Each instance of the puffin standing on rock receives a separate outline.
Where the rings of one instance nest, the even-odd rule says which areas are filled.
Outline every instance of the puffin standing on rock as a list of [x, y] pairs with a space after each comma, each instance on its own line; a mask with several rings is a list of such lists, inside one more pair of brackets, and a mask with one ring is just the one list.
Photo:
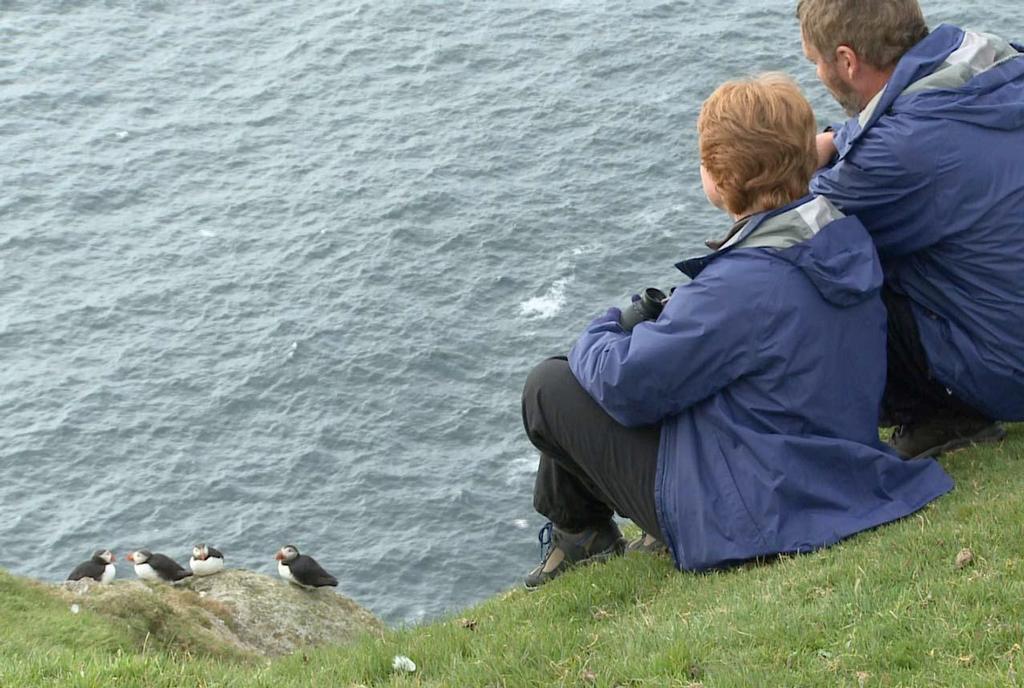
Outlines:
[[106, 585], [116, 577], [116, 568], [113, 562], [117, 559], [111, 550], [96, 550], [90, 559], [79, 564], [69, 575], [67, 580], [74, 581], [88, 578]]
[[275, 558], [278, 562], [278, 573], [282, 578], [291, 583], [309, 589], [328, 586], [337, 586], [338, 582], [336, 578], [324, 570], [311, 556], [301, 555], [296, 547], [292, 545], [286, 545], [277, 552]]
[[216, 574], [224, 569], [224, 556], [220, 551], [213, 547], [202, 543], [196, 545], [193, 549], [189, 564], [190, 568], [194, 575], [202, 577]]
[[134, 563], [134, 571], [141, 580], [175, 582], [191, 576], [193, 572], [186, 569], [168, 556], [158, 553], [153, 553], [146, 549], [141, 549], [128, 554], [126, 558]]

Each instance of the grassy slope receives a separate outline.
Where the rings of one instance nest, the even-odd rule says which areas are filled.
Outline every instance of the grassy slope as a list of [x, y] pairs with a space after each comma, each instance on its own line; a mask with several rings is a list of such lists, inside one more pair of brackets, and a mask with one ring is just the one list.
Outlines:
[[77, 605], [78, 611], [72, 612], [72, 602], [63, 600], [48, 587], [0, 572], [0, 687], [47, 685], [107, 686], [109, 676], [122, 676], [126, 685], [138, 684], [140, 676], [161, 675], [169, 685], [194, 683], [191, 677], [181, 684], [178, 678], [195, 675], [194, 658], [203, 658], [198, 662], [217, 666], [225, 673], [240, 668], [250, 658], [206, 633], [202, 623], [188, 613], [199, 598], [170, 588], [157, 595], [115, 595], [106, 601], [109, 616], [101, 617]]
[[[830, 550], [762, 566], [703, 576], [677, 574], [665, 558], [635, 555], [573, 573], [532, 594], [515, 590], [445, 621], [388, 633], [383, 640], [368, 638], [354, 646], [306, 652], [269, 664], [232, 664], [202, 649], [150, 644], [142, 655], [139, 624], [112, 623], [84, 612], [76, 615], [37, 588], [0, 573], [0, 685], [298, 686], [672, 686], [821, 685], [825, 686], [1012, 685], [1024, 682], [1024, 550], [1020, 526], [1024, 512], [1024, 427], [1015, 427], [1002, 447], [963, 451], [942, 460], [957, 481], [955, 492], [906, 520], [854, 538]], [[390, 668], [394, 654], [410, 655], [420, 668], [414, 675], [396, 675]], [[973, 550], [974, 561], [960, 569], [954, 562], [962, 547]], [[98, 644], [85, 639], [99, 633]]]

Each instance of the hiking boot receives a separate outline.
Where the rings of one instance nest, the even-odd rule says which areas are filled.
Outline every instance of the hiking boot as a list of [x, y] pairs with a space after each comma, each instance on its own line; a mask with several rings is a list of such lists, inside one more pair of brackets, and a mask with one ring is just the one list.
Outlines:
[[896, 429], [889, 443], [903, 458], [907, 459], [939, 456], [942, 453], [971, 446], [977, 444], [999, 442], [1005, 438], [1007, 432], [998, 424], [984, 419], [937, 417], [923, 423], [901, 426]]
[[587, 529], [579, 533], [570, 533], [553, 526], [550, 522], [541, 528], [538, 538], [542, 546], [543, 556], [541, 563], [526, 576], [525, 585], [527, 589], [535, 589], [575, 566], [585, 563], [604, 561], [623, 553], [625, 542], [617, 525], [611, 521], [603, 528]]
[[666, 544], [663, 543], [652, 535], [643, 532], [640, 537], [629, 542], [626, 546], [625, 550], [627, 553], [632, 552], [642, 552], [659, 555], [664, 554], [668, 554], [669, 550]]

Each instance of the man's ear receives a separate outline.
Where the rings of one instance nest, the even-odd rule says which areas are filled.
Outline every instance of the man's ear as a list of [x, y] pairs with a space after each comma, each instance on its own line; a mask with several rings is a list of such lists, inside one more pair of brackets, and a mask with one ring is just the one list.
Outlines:
[[837, 70], [841, 76], [845, 77], [844, 81], [851, 82], [856, 78], [860, 71], [861, 67], [859, 58], [851, 47], [844, 45], [840, 45], [835, 49], [836, 63]]

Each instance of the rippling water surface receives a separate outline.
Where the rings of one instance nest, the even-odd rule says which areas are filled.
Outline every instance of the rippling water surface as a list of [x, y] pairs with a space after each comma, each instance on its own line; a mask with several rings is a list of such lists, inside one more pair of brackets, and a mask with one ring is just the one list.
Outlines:
[[[588, 318], [646, 285], [669, 285], [676, 279], [672, 265], [724, 226], [699, 193], [694, 125], [700, 103], [721, 80], [754, 71], [787, 70], [804, 84], [824, 123], [840, 116], [801, 55], [791, 2], [413, 2], [0, 1], [0, 133], [5, 159], [0, 184], [0, 565], [21, 574], [59, 580], [95, 547], [149, 547], [186, 560], [192, 542], [213, 542], [234, 564], [272, 573], [275, 549], [291, 541], [339, 576], [342, 590], [392, 623], [408, 623], [450, 612], [517, 584], [539, 555], [531, 494], [536, 457], [522, 433], [518, 400], [525, 374], [541, 357], [564, 352]], [[925, 4], [930, 22], [952, 21], [1024, 38], [1018, 2], [945, 1]]]

